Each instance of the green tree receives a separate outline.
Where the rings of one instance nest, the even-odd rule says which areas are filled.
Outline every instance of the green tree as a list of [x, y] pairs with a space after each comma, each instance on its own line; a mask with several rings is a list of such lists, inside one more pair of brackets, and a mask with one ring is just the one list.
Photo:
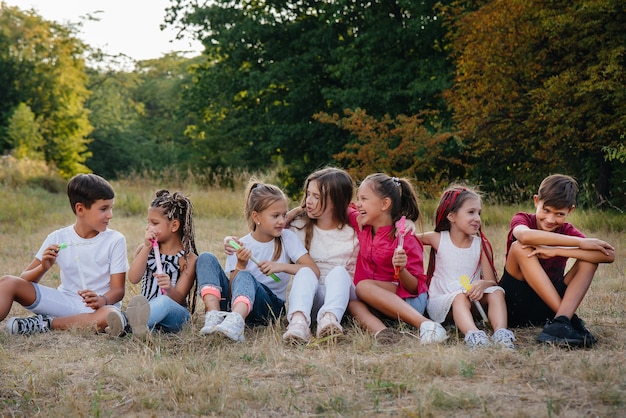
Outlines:
[[[507, 186], [514, 183], [535, 187], [546, 174], [557, 171], [572, 174], [588, 186], [594, 186], [600, 201], [620, 195], [620, 179], [613, 176], [614, 164], [604, 158], [604, 148], [616, 148], [626, 128], [626, 71], [624, 58], [626, 50], [626, 12], [620, 0], [553, 1], [497, 0], [485, 2], [459, 2], [453, 12], [452, 50], [457, 68], [454, 86], [447, 96], [462, 135], [469, 143], [474, 166], [473, 175], [486, 185]], [[469, 3], [475, 10], [459, 7]]]
[[194, 141], [198, 157], [196, 163], [214, 167], [227, 166], [257, 169], [280, 163], [285, 185], [299, 189], [303, 177], [315, 168], [332, 162], [334, 157], [349, 140], [349, 135], [330, 125], [316, 123], [312, 116], [319, 112], [338, 113], [347, 108], [363, 108], [373, 116], [413, 114], [428, 108], [444, 109], [439, 92], [450, 84], [449, 67], [442, 49], [443, 29], [433, 10], [434, 1], [415, 2], [404, 0], [357, 3], [345, 0], [332, 2], [306, 1], [235, 1], [219, 0], [206, 4], [180, 0], [170, 9], [169, 22], [196, 33], [206, 47], [206, 62], [193, 68], [194, 84], [186, 95], [189, 110], [196, 114], [199, 122], [189, 126], [187, 133]]
[[187, 112], [181, 105], [182, 93], [190, 82], [190, 75], [186, 69], [197, 59], [188, 59], [173, 53], [157, 59], [137, 62], [133, 71], [126, 71], [114, 68], [101, 68], [90, 70], [90, 89], [94, 92], [87, 103], [90, 114], [89, 118], [94, 127], [89, 148], [93, 156], [86, 162], [90, 169], [109, 178], [114, 178], [119, 174], [147, 169], [156, 170], [166, 167], [188, 168], [189, 153], [192, 149], [184, 133], [187, 125], [191, 123]]
[[465, 177], [465, 171], [459, 156], [463, 154], [462, 149], [463, 145], [454, 135], [429, 122], [437, 119], [432, 111], [424, 111], [417, 115], [409, 116], [400, 115], [393, 119], [387, 115], [379, 120], [368, 115], [365, 111], [358, 109], [354, 111], [346, 111], [344, 116], [321, 114], [317, 116], [321, 122], [333, 124], [350, 133], [356, 138], [345, 146], [344, 150], [333, 157], [348, 170], [354, 178], [361, 179], [374, 172], [384, 172], [393, 176], [412, 178], [422, 194], [435, 198], [451, 179]]
[[2, 143], [3, 150], [7, 150], [6, 130], [8, 119], [20, 102], [28, 105], [40, 123], [40, 131], [43, 138], [43, 152], [46, 161], [55, 165], [64, 177], [88, 170], [84, 163], [89, 154], [87, 150], [87, 135], [92, 131], [84, 104], [89, 94], [86, 85], [87, 80], [83, 57], [85, 45], [74, 36], [74, 28], [43, 20], [33, 11], [21, 11], [17, 8], [0, 3], [0, 69], [5, 70], [2, 74], [1, 92], [3, 99], [0, 108], [0, 125], [5, 137]]
[[43, 160], [43, 138], [40, 132], [40, 125], [28, 105], [20, 103], [15, 110], [8, 122], [8, 126], [6, 131], [8, 140], [13, 149], [14, 156], [19, 159], [24, 158], [39, 160]]

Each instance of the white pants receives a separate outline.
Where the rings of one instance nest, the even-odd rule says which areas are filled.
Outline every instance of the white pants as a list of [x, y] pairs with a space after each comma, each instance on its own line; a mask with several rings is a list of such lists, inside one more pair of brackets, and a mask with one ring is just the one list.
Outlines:
[[311, 316], [315, 314], [318, 321], [327, 311], [333, 313], [340, 322], [347, 307], [349, 301], [356, 299], [355, 289], [352, 279], [345, 268], [346, 267], [336, 266], [326, 276], [324, 285], [320, 285], [318, 280], [314, 274], [303, 275], [294, 280], [289, 294], [288, 313], [287, 318], [290, 323], [294, 313], [301, 312], [305, 315], [308, 324], [310, 325], [312, 321]]

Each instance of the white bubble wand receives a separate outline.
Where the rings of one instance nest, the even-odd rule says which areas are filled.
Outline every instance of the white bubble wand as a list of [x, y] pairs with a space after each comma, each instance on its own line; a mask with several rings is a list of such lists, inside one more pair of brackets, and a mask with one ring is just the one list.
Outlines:
[[75, 260], [81, 283], [82, 289], [85, 290], [87, 289], [86, 281], [84, 275], [82, 268], [80, 263], [79, 256], [75, 256], [74, 258]]

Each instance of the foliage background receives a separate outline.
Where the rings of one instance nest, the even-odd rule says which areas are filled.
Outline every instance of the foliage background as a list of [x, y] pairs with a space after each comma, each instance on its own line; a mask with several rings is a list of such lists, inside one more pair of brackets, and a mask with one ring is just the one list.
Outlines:
[[173, 53], [157, 59], [137, 62], [131, 70], [119, 65], [119, 57], [109, 57], [76, 39], [76, 26], [47, 22], [33, 12], [0, 5], [0, 150], [5, 154], [43, 161], [66, 178], [79, 172], [92, 171], [111, 179], [142, 170], [168, 170], [222, 173], [221, 178], [248, 170], [278, 172], [281, 185], [295, 197], [306, 175], [319, 167], [334, 165], [348, 169], [357, 180], [374, 171], [413, 178], [425, 195], [435, 196], [451, 181], [465, 181], [476, 184], [502, 202], [525, 202], [545, 175], [559, 171], [576, 177], [583, 188], [579, 204], [620, 211], [626, 206], [626, 170], [624, 149], [626, 126], [626, 5], [620, 0], [542, 1], [504, 0], [383, 1], [355, 2], [349, 0], [325, 1], [172, 0], [164, 23], [204, 42], [204, 54], [190, 59]]

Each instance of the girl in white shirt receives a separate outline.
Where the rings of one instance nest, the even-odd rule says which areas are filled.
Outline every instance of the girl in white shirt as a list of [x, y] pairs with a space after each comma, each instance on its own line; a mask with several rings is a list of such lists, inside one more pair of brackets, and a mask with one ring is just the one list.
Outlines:
[[307, 177], [304, 186], [304, 195], [301, 205], [292, 212], [304, 212], [302, 216], [291, 222], [291, 228], [302, 241], [320, 270], [320, 278], [309, 277], [294, 281], [289, 294], [288, 327], [283, 336], [284, 340], [290, 342], [307, 342], [311, 339], [310, 326], [315, 316], [317, 324], [316, 338], [321, 338], [341, 335], [343, 330], [340, 324], [349, 301], [356, 299], [352, 277], [354, 272], [358, 250], [358, 241], [355, 231], [351, 226], [347, 214], [347, 209], [352, 199], [354, 188], [352, 179], [345, 171], [330, 167], [316, 171]]

